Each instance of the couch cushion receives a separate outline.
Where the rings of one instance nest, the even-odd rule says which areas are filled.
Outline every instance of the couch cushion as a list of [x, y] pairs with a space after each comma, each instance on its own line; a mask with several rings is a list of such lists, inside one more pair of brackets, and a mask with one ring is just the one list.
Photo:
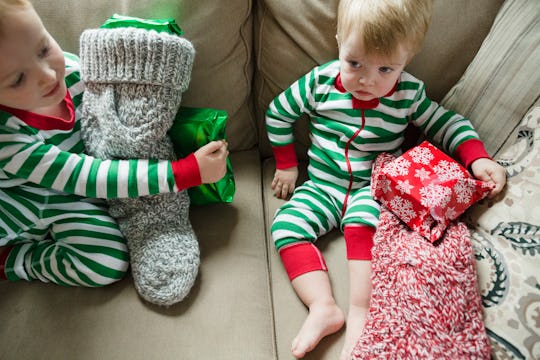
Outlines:
[[518, 124], [540, 94], [540, 72], [538, 68], [540, 61], [540, 2], [536, 0], [507, 0], [498, 14], [493, 26], [474, 59], [468, 67], [464, 75], [443, 100], [443, 105], [469, 117], [485, 143], [487, 151], [494, 155], [503, 147], [507, 137]]
[[122, 360], [173, 359], [192, 360], [207, 359], [236, 360], [240, 359], [271, 360], [275, 358], [270, 294], [268, 284], [266, 245], [264, 238], [260, 182], [260, 165], [256, 151], [233, 153], [232, 160], [238, 189], [233, 203], [196, 207], [191, 210], [192, 223], [198, 236], [202, 255], [200, 272], [193, 289], [185, 301], [167, 308], [154, 306], [140, 300], [129, 277], [104, 288], [70, 288], [36, 282], [0, 283], [0, 359], [99, 359]]
[[[317, 0], [308, 2], [281, 0], [266, 0], [257, 2], [258, 7], [255, 19], [255, 46], [256, 68], [254, 90], [256, 115], [260, 130], [260, 146], [263, 157], [272, 156], [264, 126], [264, 113], [268, 105], [273, 98], [316, 65], [321, 64], [337, 57], [337, 44], [335, 38], [337, 0]], [[422, 52], [415, 57], [406, 69], [426, 83], [428, 95], [438, 102], [460, 77], [475, 54], [493, 22], [502, 0], [455, 0], [453, 1], [435, 1], [434, 13]], [[300, 155], [305, 154], [308, 141], [305, 121], [301, 121], [300, 130], [296, 132], [299, 142], [298, 150]]]
[[536, 107], [525, 116], [514, 135], [509, 137], [510, 147], [496, 159], [506, 167], [508, 176], [507, 189], [495, 199], [482, 201], [467, 213], [466, 220], [473, 230], [473, 243], [477, 260], [477, 267], [484, 308], [485, 323], [491, 342], [493, 355], [497, 359], [540, 359], [540, 349], [539, 317], [540, 311], [540, 169], [540, 107]]
[[252, 0], [233, 0], [225, 2], [208, 0], [192, 1], [148, 0], [117, 1], [101, 0], [88, 1], [74, 0], [67, 7], [65, 2], [53, 0], [42, 0], [33, 2], [47, 29], [57, 40], [63, 49], [78, 54], [78, 37], [84, 29], [98, 27], [114, 13], [145, 18], [175, 18], [180, 27], [184, 30], [184, 36], [192, 42], [196, 50], [196, 55], [190, 85], [182, 100], [182, 105], [198, 107], [208, 107], [226, 110], [229, 115], [227, 133], [230, 149], [234, 151], [249, 149], [256, 145], [257, 138], [251, 103], [251, 81], [253, 73], [252, 56]]

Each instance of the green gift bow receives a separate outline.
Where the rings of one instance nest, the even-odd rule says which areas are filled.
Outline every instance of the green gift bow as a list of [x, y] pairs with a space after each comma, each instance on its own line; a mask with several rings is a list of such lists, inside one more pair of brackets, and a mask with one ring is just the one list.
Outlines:
[[130, 27], [141, 28], [149, 30], [154, 30], [158, 32], [167, 32], [171, 34], [179, 35], [183, 35], [183, 32], [174, 19], [143, 19], [116, 14], [113, 14], [105, 23], [101, 25], [101, 28], [117, 28]]
[[[176, 154], [180, 157], [184, 157], [190, 154], [197, 149], [211, 141], [225, 139], [225, 128], [228, 115], [225, 111], [208, 108], [202, 108], [180, 107], [173, 124], [169, 132]], [[235, 192], [235, 183], [232, 166], [228, 157], [226, 175], [220, 180], [215, 183], [209, 184], [204, 184], [188, 189], [191, 202], [195, 205], [224, 202], [228, 203], [232, 202]]]
[[[208, 108], [200, 108], [180, 107], [175, 117], [173, 125], [169, 131], [169, 135], [173, 143], [175, 152], [178, 157], [185, 157], [211, 141], [225, 139], [225, 128], [228, 115], [225, 111]], [[192, 204], [197, 205], [224, 202], [232, 202], [235, 191], [235, 184], [232, 166], [228, 157], [226, 175], [216, 183], [204, 184], [188, 189], [188, 193]], [[183, 35], [182, 31], [174, 19], [144, 19], [114, 14], [100, 28], [112, 28], [135, 27], [178, 35]]]

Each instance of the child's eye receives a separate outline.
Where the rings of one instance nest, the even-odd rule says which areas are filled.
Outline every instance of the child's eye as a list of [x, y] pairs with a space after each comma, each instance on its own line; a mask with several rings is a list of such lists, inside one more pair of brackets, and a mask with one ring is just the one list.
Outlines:
[[380, 67], [379, 70], [381, 73], [389, 73], [393, 71], [393, 69], [389, 67]]
[[355, 61], [349, 61], [350, 66], [353, 68], [360, 68], [361, 66], [361, 64], [359, 62]]
[[16, 88], [22, 84], [24, 80], [24, 74], [20, 73], [22, 74], [19, 74], [14, 82], [10, 85], [12, 88]]

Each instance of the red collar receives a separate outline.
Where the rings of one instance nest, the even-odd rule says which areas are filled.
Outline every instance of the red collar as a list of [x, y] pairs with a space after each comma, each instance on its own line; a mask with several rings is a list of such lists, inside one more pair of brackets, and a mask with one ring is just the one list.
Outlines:
[[[366, 101], [358, 99], [351, 95], [352, 101], [352, 107], [355, 109], [372, 109], [377, 107], [380, 102], [380, 98], [375, 98], [371, 100]], [[334, 87], [339, 91], [346, 94], [347, 90], [343, 86], [341, 79], [341, 74], [338, 74], [335, 80]], [[398, 81], [394, 86], [384, 97], [392, 95], [395, 91], [397, 87]]]
[[66, 91], [66, 96], [63, 98], [69, 112], [69, 120], [65, 120], [61, 118], [39, 114], [24, 110], [12, 108], [6, 106], [0, 105], [0, 109], [9, 113], [17, 117], [30, 126], [42, 130], [70, 130], [73, 128], [75, 121], [75, 114], [74, 105], [69, 91]]

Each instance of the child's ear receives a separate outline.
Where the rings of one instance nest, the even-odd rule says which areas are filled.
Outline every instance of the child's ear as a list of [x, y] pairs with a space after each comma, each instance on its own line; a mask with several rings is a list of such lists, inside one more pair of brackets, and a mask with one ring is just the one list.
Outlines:
[[337, 42], [338, 47], [338, 49], [340, 45], [339, 36], [337, 33], [335, 36], [335, 38]]

